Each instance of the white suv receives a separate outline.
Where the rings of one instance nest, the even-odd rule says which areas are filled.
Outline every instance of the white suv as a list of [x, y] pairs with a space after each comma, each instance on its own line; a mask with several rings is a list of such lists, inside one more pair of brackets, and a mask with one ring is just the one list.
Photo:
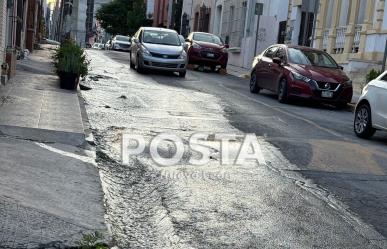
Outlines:
[[363, 138], [369, 138], [374, 134], [376, 130], [387, 130], [387, 71], [386, 71], [374, 80], [368, 83], [368, 85], [363, 89], [362, 94], [356, 107], [354, 122], [354, 131], [357, 136]]

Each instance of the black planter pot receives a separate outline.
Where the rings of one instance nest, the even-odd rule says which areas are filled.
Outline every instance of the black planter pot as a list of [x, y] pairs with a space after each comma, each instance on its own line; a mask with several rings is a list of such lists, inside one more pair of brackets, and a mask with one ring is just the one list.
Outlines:
[[79, 75], [75, 73], [60, 72], [59, 74], [60, 82], [60, 87], [63, 89], [72, 90], [76, 90], [79, 82]]

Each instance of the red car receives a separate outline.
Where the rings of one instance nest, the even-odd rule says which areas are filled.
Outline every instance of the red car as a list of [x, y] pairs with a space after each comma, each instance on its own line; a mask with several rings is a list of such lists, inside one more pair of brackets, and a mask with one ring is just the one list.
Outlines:
[[197, 64], [212, 67], [210, 68], [214, 71], [218, 65], [219, 66], [224, 69], [226, 69], [228, 61], [228, 45], [225, 45], [220, 37], [212, 34], [200, 32], [192, 32], [186, 40], [188, 45], [188, 54], [189, 64]]
[[343, 108], [351, 101], [353, 93], [352, 81], [348, 77], [343, 71], [343, 68], [338, 65], [330, 55], [323, 51], [308, 47], [285, 45], [273, 45], [267, 49], [261, 54], [254, 59], [252, 73], [251, 72], [250, 91], [253, 93], [257, 93], [262, 89], [270, 90], [278, 94], [278, 100], [283, 103], [292, 98], [300, 98], [307, 99], [334, 104], [339, 108]]

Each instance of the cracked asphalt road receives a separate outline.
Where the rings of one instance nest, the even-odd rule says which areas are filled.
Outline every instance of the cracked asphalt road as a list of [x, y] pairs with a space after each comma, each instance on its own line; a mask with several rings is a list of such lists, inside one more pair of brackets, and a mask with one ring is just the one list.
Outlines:
[[[366, 141], [355, 138], [352, 132], [352, 114], [346, 111], [338, 111], [328, 106], [318, 106], [305, 103], [279, 104], [270, 92], [252, 96], [248, 90], [248, 81], [230, 76], [189, 71], [185, 80], [170, 74], [152, 74], [140, 75], [129, 69], [127, 53], [88, 50], [92, 62], [92, 71], [89, 83], [92, 90], [83, 92], [87, 111], [96, 140], [97, 158], [104, 190], [107, 219], [117, 243], [121, 248], [387, 248], [386, 240], [387, 230], [386, 199], [387, 133], [378, 133], [373, 140]], [[209, 164], [201, 167], [187, 165], [185, 159], [181, 164], [169, 167], [161, 167], [154, 164], [147, 153], [132, 159], [129, 166], [120, 165], [121, 137], [122, 132], [141, 134], [149, 140], [161, 132], [174, 133], [186, 140], [194, 132], [246, 134], [255, 133], [259, 138], [268, 165], [258, 165], [252, 162], [241, 166], [220, 166], [216, 148]], [[240, 141], [235, 141], [233, 149], [240, 145]], [[169, 154], [168, 148], [161, 152]]]

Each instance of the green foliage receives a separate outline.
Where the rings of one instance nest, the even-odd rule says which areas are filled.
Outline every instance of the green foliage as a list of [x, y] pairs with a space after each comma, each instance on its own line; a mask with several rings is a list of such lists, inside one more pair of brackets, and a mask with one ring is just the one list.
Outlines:
[[95, 233], [87, 234], [83, 235], [83, 236], [82, 240], [76, 242], [76, 245], [80, 247], [80, 249], [108, 249], [102, 242], [102, 241], [104, 238], [103, 234], [97, 231]]
[[172, 28], [178, 32], [180, 32], [181, 24], [182, 9], [183, 5], [183, 0], [177, 0], [177, 1], [173, 3], [173, 12], [172, 17], [173, 15], [173, 21], [172, 19], [173, 26]]
[[129, 29], [128, 30], [130, 34], [132, 34], [136, 32], [139, 28], [145, 24], [147, 19], [146, 16], [146, 6], [143, 0], [133, 0], [133, 3], [132, 8], [128, 13], [127, 21]]
[[371, 71], [367, 73], [366, 77], [366, 81], [367, 83], [377, 78], [382, 72], [383, 71], [372, 69]]
[[114, 35], [118, 34], [125, 35], [129, 35], [134, 33], [140, 26], [150, 25], [146, 17], [146, 6], [143, 0], [112, 0], [111, 2], [104, 4], [97, 10], [96, 14], [96, 18], [100, 23], [102, 27], [109, 33]]
[[83, 49], [74, 42], [70, 40], [65, 40], [61, 45], [54, 55], [54, 65], [56, 69], [57, 74], [63, 72], [70, 73], [74, 73], [82, 77], [86, 76], [88, 72], [89, 61], [87, 59]]

